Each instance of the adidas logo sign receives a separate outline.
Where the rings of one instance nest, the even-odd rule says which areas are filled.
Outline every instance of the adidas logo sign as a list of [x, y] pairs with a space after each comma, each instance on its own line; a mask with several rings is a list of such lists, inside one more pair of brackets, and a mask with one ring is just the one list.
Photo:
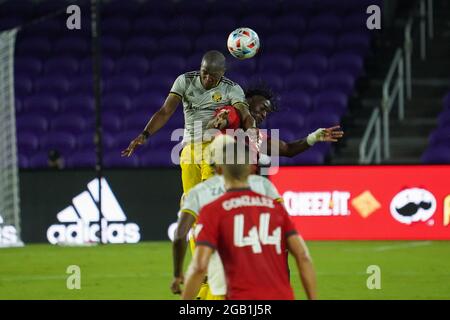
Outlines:
[[[100, 227], [98, 223], [100, 214], [97, 206], [98, 200], [98, 179], [93, 179], [87, 186], [88, 190], [73, 198], [72, 205], [57, 213], [57, 218], [60, 224], [55, 224], [50, 226], [47, 231], [47, 239], [52, 244], [80, 244], [96, 242], [100, 242], [99, 235]], [[101, 181], [102, 193], [102, 211], [103, 217], [100, 222], [102, 231], [101, 238], [102, 243], [137, 243], [140, 239], [140, 229], [138, 225], [134, 223], [126, 223], [127, 218], [106, 180], [102, 177]]]
[[17, 244], [19, 242], [17, 232], [15, 226], [9, 225], [4, 225], [4, 220], [2, 216], [0, 216], [0, 247], [13, 244]]

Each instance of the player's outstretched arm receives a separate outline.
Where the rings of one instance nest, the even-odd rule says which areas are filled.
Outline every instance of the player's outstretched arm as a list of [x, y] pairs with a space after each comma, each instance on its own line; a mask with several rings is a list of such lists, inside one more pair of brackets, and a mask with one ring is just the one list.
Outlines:
[[165, 101], [163, 105], [151, 118], [144, 129], [142, 133], [137, 136], [134, 140], [132, 140], [127, 148], [121, 152], [121, 156], [126, 156], [128, 157], [132, 155], [137, 146], [143, 145], [146, 142], [147, 138], [155, 133], [166, 124], [175, 111], [178, 105], [181, 100], [180, 97], [174, 94], [169, 94]]
[[190, 214], [182, 212], [180, 217], [178, 221], [178, 226], [175, 232], [174, 239], [172, 246], [173, 260], [174, 277], [171, 284], [171, 290], [173, 294], [182, 294], [181, 286], [184, 282], [183, 269], [183, 264], [185, 256], [187, 245], [187, 241], [186, 241], [188, 233], [195, 221], [195, 218]]
[[[293, 157], [307, 150], [317, 142], [336, 142], [343, 137], [344, 133], [340, 128], [340, 126], [335, 126], [328, 128], [322, 128], [318, 129], [310, 134], [305, 138], [298, 140], [290, 142], [286, 142], [282, 140], [278, 140], [279, 154], [280, 156]], [[270, 154], [272, 154], [271, 150], [272, 144], [268, 141], [268, 149]], [[276, 143], [273, 144], [276, 146]]]
[[311, 258], [308, 251], [307, 247], [302, 238], [299, 235], [295, 234], [287, 237], [287, 247], [289, 251], [295, 258], [297, 266], [304, 289], [308, 299], [312, 300], [317, 299], [316, 286], [316, 278], [314, 269]]
[[193, 259], [191, 263], [187, 274], [187, 278], [186, 282], [185, 289], [182, 294], [182, 299], [187, 300], [191, 300], [195, 299], [200, 289], [203, 280], [204, 280], [207, 270], [210, 258], [214, 250], [208, 246], [202, 245], [198, 245], [195, 250]]

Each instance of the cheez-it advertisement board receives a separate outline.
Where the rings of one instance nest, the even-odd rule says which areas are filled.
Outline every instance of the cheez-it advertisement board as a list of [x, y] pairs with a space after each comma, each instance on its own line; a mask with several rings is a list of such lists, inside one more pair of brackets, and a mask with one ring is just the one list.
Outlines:
[[280, 167], [277, 173], [268, 177], [278, 189], [283, 198], [286, 209], [302, 236], [308, 240], [450, 240], [450, 165], [423, 166], [412, 165], [410, 166], [322, 166]]

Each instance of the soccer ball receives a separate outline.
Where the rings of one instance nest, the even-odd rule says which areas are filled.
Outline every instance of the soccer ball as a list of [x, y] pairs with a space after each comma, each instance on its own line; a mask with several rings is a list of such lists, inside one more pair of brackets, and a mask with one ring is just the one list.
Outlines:
[[227, 46], [230, 53], [236, 58], [241, 59], [245, 59], [252, 58], [258, 52], [260, 47], [260, 43], [259, 38], [256, 32], [249, 28], [243, 27], [244, 28], [239, 28], [230, 33], [227, 42]]

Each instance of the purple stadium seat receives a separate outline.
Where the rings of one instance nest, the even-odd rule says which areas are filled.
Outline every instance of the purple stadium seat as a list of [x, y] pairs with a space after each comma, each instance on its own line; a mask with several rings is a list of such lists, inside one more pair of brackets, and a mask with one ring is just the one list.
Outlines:
[[330, 57], [329, 62], [329, 67], [331, 71], [343, 71], [351, 73], [355, 78], [359, 77], [362, 74], [364, 62], [362, 57], [358, 54], [346, 53], [337, 53]]
[[277, 73], [261, 72], [250, 77], [250, 83], [266, 83], [270, 88], [276, 92], [283, 90], [283, 78]]
[[315, 1], [311, 0], [305, 0], [301, 1], [286, 1], [282, 3], [282, 11], [286, 14], [293, 13], [293, 12], [297, 13], [308, 14], [313, 10]]
[[77, 73], [78, 69], [79, 69], [78, 60], [70, 57], [57, 57], [55, 58], [51, 58], [46, 61], [44, 65], [44, 71], [46, 74], [66, 76], [71, 76]]
[[148, 121], [148, 119], [144, 114], [142, 111], [138, 111], [129, 115], [127, 115], [124, 119], [123, 123], [126, 130], [136, 130], [136, 132], [138, 132], [144, 128]]
[[161, 17], [147, 17], [137, 18], [134, 22], [132, 28], [133, 34], [142, 35], [159, 35], [164, 34], [167, 28], [166, 24], [167, 20]]
[[[286, 116], [286, 112], [281, 112], [270, 115], [269, 121], [270, 125], [270, 129], [279, 129], [282, 131], [287, 129], [285, 128], [294, 129], [302, 128], [305, 124], [305, 119], [303, 115], [299, 113], [295, 113], [289, 112], [289, 116]], [[279, 133], [282, 134], [282, 132]]]
[[23, 0], [21, 1], [7, 1], [2, 3], [1, 6], [1, 14], [2, 18], [7, 17], [13, 15], [17, 15], [20, 13], [23, 18], [28, 18], [31, 14], [31, 9], [33, 8], [32, 1], [30, 0]]
[[[102, 56], [101, 66], [102, 76], [112, 75], [115, 69], [115, 64], [113, 60], [112, 59], [105, 56]], [[85, 75], [90, 74], [92, 74], [93, 70], [92, 62], [92, 58], [87, 58], [81, 61], [81, 63], [80, 72]]]
[[340, 116], [337, 114], [335, 114], [327, 112], [317, 111], [313, 111], [315, 112], [310, 112], [307, 116], [305, 121], [310, 128], [321, 128], [319, 127], [325, 128], [337, 125], [339, 125], [340, 121]]
[[432, 146], [440, 145], [444, 145], [450, 147], [450, 126], [446, 126], [444, 127], [440, 127], [434, 130], [430, 136], [429, 139], [429, 144]]
[[94, 99], [92, 95], [77, 94], [73, 95], [70, 95], [60, 100], [60, 109], [66, 113], [73, 113], [75, 112], [83, 116], [89, 116], [94, 117]]
[[210, 16], [204, 21], [203, 26], [203, 30], [204, 30], [210, 33], [221, 33], [228, 34], [232, 31], [236, 29], [238, 25], [236, 20], [234, 17], [230, 16], [224, 16], [222, 12], [220, 15]]
[[355, 53], [359, 54], [363, 56], [368, 52], [370, 45], [370, 38], [368, 34], [364, 33], [355, 33], [353, 32], [351, 33], [342, 34], [338, 39], [337, 44], [338, 49], [342, 51]]
[[56, 11], [60, 10], [65, 9], [65, 3], [61, 1], [57, 0], [49, 0], [45, 1], [41, 1], [34, 4], [33, 9], [33, 13], [38, 17], [39, 17], [50, 14]]
[[[103, 136], [102, 134], [103, 140], [102, 138], [104, 151], [110, 151], [117, 147], [116, 139], [114, 137], [117, 133], [118, 132], [112, 133], [104, 132]], [[129, 143], [131, 140], [127, 142]]]
[[157, 73], [161, 73], [163, 70], [167, 73], [175, 73], [180, 74], [185, 72], [186, 67], [186, 63], [185, 59], [181, 56], [172, 54], [173, 55], [163, 55], [156, 57], [152, 60], [152, 72]]
[[80, 134], [86, 129], [87, 124], [83, 117], [76, 113], [68, 113], [56, 117], [51, 120], [51, 127], [52, 131], [61, 131], [70, 132], [76, 135]]
[[334, 34], [339, 32], [342, 23], [340, 18], [336, 14], [328, 13], [320, 14], [311, 18], [309, 22], [308, 28], [310, 32], [324, 32]]
[[313, 34], [308, 34], [303, 38], [301, 43], [302, 51], [307, 52], [311, 52], [328, 54], [334, 50], [335, 42], [334, 38], [330, 34], [326, 33], [311, 33]]
[[35, 80], [35, 94], [41, 94], [43, 93], [48, 94], [53, 94], [57, 96], [61, 96], [67, 93], [69, 86], [69, 82], [66, 77], [57, 75], [59, 76], [49, 76], [41, 78]]
[[298, 91], [299, 90], [308, 92], [315, 93], [319, 87], [319, 79], [315, 73], [309, 72], [303, 72], [301, 73], [293, 73], [286, 77], [285, 82], [285, 89]]
[[18, 134], [23, 131], [29, 131], [33, 132], [37, 134], [40, 134], [44, 132], [48, 129], [48, 122], [44, 116], [40, 116], [35, 114], [25, 114], [18, 116], [16, 120], [16, 125]]
[[94, 137], [94, 132], [92, 131], [90, 132], [86, 132], [81, 134], [77, 136], [77, 143], [79, 150], [95, 150]]
[[425, 152], [422, 154], [421, 158], [421, 162], [425, 164], [446, 164], [450, 163], [450, 147], [448, 146], [434, 146], [427, 148]]
[[122, 157], [120, 153], [122, 151], [119, 149], [111, 151], [105, 153], [103, 160], [105, 167], [114, 168], [136, 167], [140, 166], [139, 165], [139, 158], [136, 156], [126, 157]]
[[[199, 52], [195, 53], [187, 58], [186, 64], [186, 68], [188, 71], [199, 70], [203, 54], [205, 53], [197, 51]], [[228, 59], [227, 58], [227, 63], [228, 63], [232, 60]]]
[[[223, 36], [220, 36], [213, 34], [209, 35], [203, 35], [199, 37], [195, 40], [195, 49], [197, 52], [201, 52], [203, 53], [209, 50], [218, 50], [222, 52], [227, 52], [226, 43], [227, 39], [227, 35], [223, 33]], [[202, 60], [199, 60], [199, 65], [201, 61]]]
[[35, 37], [31, 38], [25, 38], [18, 41], [17, 46], [17, 54], [20, 56], [28, 56], [32, 55], [33, 57], [40, 58], [46, 57], [50, 54], [51, 50], [51, 46], [50, 42], [47, 37]]
[[340, 29], [344, 32], [359, 32], [367, 28], [366, 24], [368, 15], [364, 12], [357, 11], [344, 18], [342, 21], [342, 29]]
[[[246, 73], [250, 75], [252, 73], [256, 70], [256, 64], [255, 59], [247, 59], [243, 60], [235, 59], [228, 59], [227, 62], [227, 72], [234, 72], [243, 74], [247, 74]], [[198, 61], [197, 64], [199, 64]]]
[[351, 94], [354, 88], [354, 79], [352, 75], [344, 72], [334, 72], [330, 73], [324, 74], [321, 78], [320, 86], [322, 91], [329, 90], [335, 90], [343, 92], [348, 95]]
[[61, 21], [60, 21], [56, 19], [49, 19], [38, 23], [34, 29], [30, 30], [26, 30], [28, 31], [30, 35], [42, 37], [47, 37], [50, 35], [54, 36], [52, 37], [58, 36], [61, 32]]
[[319, 111], [324, 113], [328, 113], [337, 115], [340, 119], [347, 111], [347, 108], [348, 107], [337, 104], [326, 102], [321, 104], [313, 110]]
[[444, 109], [450, 109], [450, 92], [448, 93], [447, 93], [445, 97], [443, 99], [443, 103]]
[[312, 72], [318, 75], [320, 75], [326, 71], [328, 65], [328, 61], [325, 55], [317, 53], [308, 53], [302, 54], [297, 56], [295, 60], [294, 66], [296, 71], [303, 72]]
[[192, 40], [188, 36], [178, 35], [174, 35], [161, 38], [158, 42], [158, 52], [166, 52], [170, 55], [176, 54], [185, 56], [191, 53], [192, 45]]
[[[312, 105], [312, 101], [310, 96], [308, 93], [300, 91], [289, 91], [282, 94], [280, 103], [282, 107], [287, 109], [289, 111], [294, 110], [299, 113], [306, 114], [311, 110]], [[282, 113], [282, 111], [279, 112]]]
[[150, 68], [150, 64], [148, 60], [143, 56], [133, 56], [129, 57], [125, 57], [118, 60], [116, 64], [117, 66], [116, 70], [116, 74], [125, 75], [143, 76], [148, 72]]
[[274, 52], [283, 52], [292, 54], [298, 51], [299, 45], [299, 38], [298, 34], [292, 33], [288, 33], [284, 32], [281, 34], [275, 34], [268, 37], [264, 44], [265, 48], [267, 48], [267, 51]]
[[[86, 95], [93, 95], [93, 78], [92, 74], [85, 74], [87, 75], [83, 75], [71, 78], [70, 85], [70, 92], [74, 92]], [[105, 86], [102, 86], [102, 90], [103, 88]]]
[[274, 16], [278, 16], [279, 15], [280, 7], [280, 2], [278, 1], [270, 1], [250, 0], [246, 0], [248, 1], [243, 1], [244, 6], [243, 10], [244, 16], [246, 12], [250, 12], [253, 14], [265, 14], [269, 13]]
[[141, 131], [141, 130], [135, 131], [137, 130], [129, 130], [125, 131], [117, 132], [115, 134], [109, 133], [104, 134], [105, 141], [108, 140], [106, 146], [110, 150], [112, 151], [113, 149], [118, 150], [124, 150], [129, 145], [132, 140], [138, 136]]
[[119, 16], [112, 16], [108, 17], [104, 17], [106, 18], [101, 22], [100, 27], [101, 25], [101, 31], [102, 35], [112, 35], [121, 37], [125, 37], [129, 32], [131, 28], [130, 21], [126, 18]]
[[265, 72], [272, 72], [285, 73], [291, 71], [293, 66], [293, 61], [289, 54], [285, 54], [280, 53], [276, 54], [266, 55], [260, 59], [259, 66], [259, 71], [264, 73]]
[[141, 6], [139, 2], [137, 1], [129, 1], [125, 2], [122, 0], [112, 0], [114, 1], [110, 1], [107, 5], [102, 6], [102, 12], [106, 17], [115, 16], [119, 16], [123, 15], [128, 17], [132, 17], [138, 14]]
[[23, 107], [26, 112], [36, 113], [41, 112], [46, 113], [44, 112], [51, 113], [58, 111], [58, 100], [51, 95], [45, 94], [38, 94], [27, 97], [23, 101]]
[[347, 106], [347, 97], [343, 92], [339, 91], [334, 91], [329, 90], [331, 91], [323, 91], [319, 93], [314, 96], [314, 108], [318, 110], [320, 110], [320, 106], [323, 105], [333, 104], [340, 108], [346, 108]]
[[28, 167], [31, 168], [44, 168], [48, 167], [48, 157], [47, 152], [49, 151], [42, 151], [37, 154], [34, 155], [29, 158], [28, 159]]
[[41, 137], [40, 141], [41, 149], [42, 151], [47, 152], [53, 149], [58, 151], [62, 153], [71, 153], [76, 147], [76, 139], [74, 135], [68, 133], [60, 132], [49, 132]]
[[120, 56], [120, 55], [122, 51], [122, 42], [117, 38], [113, 36], [107, 36], [107, 35], [101, 37], [101, 45], [102, 55], [106, 55], [111, 57], [115, 57]]
[[130, 38], [125, 42], [124, 47], [124, 52], [129, 55], [143, 55], [150, 56], [157, 52], [158, 52], [159, 48], [158, 43], [155, 38], [147, 35], [142, 35], [140, 36], [134, 36]]
[[20, 169], [24, 169], [29, 168], [29, 164], [28, 157], [24, 155], [20, 154], [18, 154], [18, 159], [19, 167]]
[[32, 77], [37, 75], [41, 73], [43, 67], [42, 63], [40, 59], [35, 57], [17, 57], [14, 64], [15, 72], [18, 75], [23, 75], [28, 77]]
[[128, 114], [131, 108], [130, 98], [126, 95], [121, 93], [111, 93], [104, 95], [104, 96], [102, 100], [102, 110], [105, 112], [112, 112], [116, 114], [120, 114], [123, 115]]
[[[260, 37], [264, 37], [263, 36], [271, 31], [272, 22], [272, 18], [266, 15], [263, 15], [257, 14], [255, 15], [244, 15], [240, 20], [238, 25], [241, 26], [250, 28], [257, 32]], [[231, 29], [230, 32], [232, 31]]]
[[73, 37], [65, 37], [57, 40], [53, 45], [53, 55], [58, 56], [71, 56], [78, 57], [83, 56], [89, 53], [90, 46], [89, 45], [90, 38], [77, 37], [71, 36]]
[[246, 12], [243, 10], [245, 9], [242, 2], [240, 1], [232, 2], [225, 0], [215, 0], [213, 4], [209, 9], [210, 14], [216, 15], [218, 14], [222, 14], [225, 12], [233, 12], [233, 15], [239, 16], [242, 12]]
[[201, 31], [202, 27], [200, 20], [196, 17], [192, 15], [184, 14], [183, 15], [169, 21], [169, 29], [175, 34], [185, 34], [191, 36], [197, 35]]
[[163, 104], [167, 96], [167, 92], [153, 91], [148, 91], [150, 92], [143, 93], [133, 98], [131, 105], [131, 109], [135, 112], [144, 112], [145, 114], [151, 111], [155, 111], [160, 108]]
[[28, 95], [32, 92], [33, 88], [33, 83], [29, 77], [25, 75], [19, 75], [15, 77], [14, 82], [14, 87], [16, 95], [23, 97]]
[[32, 155], [38, 150], [39, 146], [39, 141], [37, 136], [33, 133], [24, 131], [25, 132], [19, 132], [17, 137], [18, 151], [20, 154], [29, 156]]
[[96, 156], [95, 149], [91, 149], [93, 150], [77, 151], [68, 156], [65, 162], [67, 168], [83, 168], [94, 167], [96, 163]]
[[102, 126], [105, 131], [110, 132], [117, 132], [121, 130], [122, 128], [122, 121], [120, 116], [110, 113], [105, 113], [103, 114], [102, 115]]
[[154, 74], [145, 76], [141, 81], [141, 93], [146, 93], [144, 92], [152, 91], [169, 92], [175, 80], [176, 79], [163, 73], [161, 74]]
[[164, 150], [162, 151], [156, 149], [152, 149], [140, 154], [139, 153], [139, 157], [140, 165], [143, 167], [169, 167], [174, 166], [174, 165], [171, 160], [170, 152]]
[[105, 91], [107, 92], [114, 93], [118, 92], [125, 93], [129, 95], [133, 95], [139, 90], [140, 86], [140, 81], [136, 77], [125, 75], [127, 76], [115, 76], [110, 78], [106, 80], [105, 85]]
[[274, 31], [281, 33], [287, 32], [290, 33], [294, 32], [295, 34], [300, 35], [304, 33], [306, 29], [306, 23], [304, 17], [297, 13], [293, 14], [292, 12], [287, 15], [279, 16], [274, 18], [274, 21], [272, 27]]
[[438, 126], [441, 127], [450, 126], [450, 110], [446, 109], [447, 110], [443, 109], [445, 110], [441, 112], [438, 117]]
[[208, 7], [203, 0], [191, 0], [189, 1], [181, 1], [175, 2], [175, 8], [174, 8], [177, 14], [181, 16], [183, 14], [187, 12], [191, 14], [194, 14], [199, 17], [203, 17], [207, 16]]

